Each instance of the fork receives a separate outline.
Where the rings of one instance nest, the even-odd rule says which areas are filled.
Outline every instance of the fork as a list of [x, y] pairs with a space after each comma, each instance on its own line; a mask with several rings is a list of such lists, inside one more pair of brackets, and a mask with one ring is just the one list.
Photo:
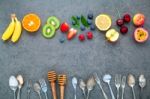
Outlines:
[[120, 99], [123, 99], [124, 95], [124, 91], [126, 83], [126, 76], [123, 76], [122, 79], [121, 88], [122, 86], [122, 98]]
[[101, 82], [97, 74], [97, 73], [92, 74], [94, 75], [95, 80], [99, 86], [102, 92], [105, 99], [109, 99], [108, 98], [106, 94], [103, 89], [102, 84], [101, 86]]
[[47, 85], [45, 80], [44, 79], [40, 79], [39, 82], [42, 90], [45, 94], [46, 99], [48, 99], [47, 92]]
[[115, 85], [117, 89], [117, 99], [119, 99], [119, 89], [121, 85], [121, 75], [120, 74], [116, 74], [115, 79]]

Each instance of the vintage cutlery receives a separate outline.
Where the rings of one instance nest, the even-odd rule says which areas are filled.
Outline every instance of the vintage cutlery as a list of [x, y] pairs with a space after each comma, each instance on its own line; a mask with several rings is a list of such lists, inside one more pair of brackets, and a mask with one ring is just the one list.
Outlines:
[[117, 89], [117, 99], [119, 99], [119, 91], [121, 84], [121, 75], [117, 74], [116, 73], [115, 80], [115, 85]]
[[112, 78], [110, 74], [105, 74], [103, 77], [103, 81], [108, 84], [109, 88], [111, 93], [112, 99], [115, 99], [115, 97], [113, 93], [112, 89], [110, 85], [111, 78]]
[[74, 99], [76, 99], [76, 89], [78, 81], [76, 77], [73, 77], [72, 80], [72, 84], [75, 92], [74, 95]]
[[99, 87], [101, 90], [105, 99], [109, 99], [108, 98], [106, 94], [103, 89], [102, 84], [101, 86], [101, 82], [97, 74], [97, 73], [92, 74], [94, 75], [95, 80], [99, 86]]
[[18, 75], [17, 77], [18, 83], [18, 92], [17, 99], [20, 99], [20, 92], [22, 87], [24, 83], [24, 81], [22, 75]]
[[18, 87], [18, 82], [16, 78], [14, 77], [16, 76], [10, 76], [9, 81], [9, 85], [12, 91], [13, 89], [14, 93], [14, 99], [16, 99], [16, 91]]
[[84, 97], [86, 97], [85, 91], [86, 85], [84, 81], [82, 80], [84, 79], [80, 79], [79, 86], [83, 93]]
[[140, 95], [140, 99], [142, 99], [143, 88], [146, 86], [146, 79], [142, 73], [139, 77], [139, 85], [141, 88]]
[[124, 91], [126, 83], [126, 76], [123, 76], [122, 79], [121, 86], [122, 90], [122, 94], [121, 99], [125, 98], [124, 97]]
[[27, 99], [30, 99], [30, 94], [32, 86], [32, 82], [33, 81], [29, 80], [27, 82]]
[[87, 95], [87, 99], [89, 99], [89, 95], [90, 93], [93, 89], [96, 84], [95, 81], [94, 77], [93, 76], [89, 78], [87, 82], [87, 88], [88, 92]]
[[39, 82], [41, 86], [41, 88], [45, 95], [46, 99], [48, 99], [47, 92], [47, 85], [45, 80], [44, 79], [40, 79]]
[[129, 74], [128, 77], [128, 85], [132, 88], [133, 98], [136, 99], [134, 88], [135, 84], [135, 77], [131, 74]]
[[40, 99], [41, 99], [41, 93], [40, 95], [41, 88], [39, 84], [40, 83], [35, 82], [37, 83], [34, 83], [34, 87], [33, 85], [34, 89], [34, 91], [38, 93]]

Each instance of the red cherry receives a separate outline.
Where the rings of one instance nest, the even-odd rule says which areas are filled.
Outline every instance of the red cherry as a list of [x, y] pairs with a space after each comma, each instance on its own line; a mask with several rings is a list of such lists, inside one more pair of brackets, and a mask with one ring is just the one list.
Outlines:
[[85, 38], [84, 34], [80, 34], [78, 37], [78, 38], [80, 41], [84, 41], [85, 39]]
[[131, 16], [129, 14], [125, 14], [123, 18], [124, 22], [125, 22], [129, 23], [131, 20]]
[[126, 34], [128, 32], [128, 28], [126, 26], [122, 26], [120, 29], [120, 31], [122, 34]]
[[93, 33], [92, 32], [88, 32], [87, 34], [87, 38], [90, 39], [94, 38], [93, 37]]
[[70, 27], [69, 28], [69, 24], [66, 22], [65, 22], [61, 24], [60, 28], [61, 32], [64, 32], [62, 33], [67, 32], [68, 32]]
[[122, 19], [118, 19], [116, 22], [116, 23], [118, 26], [122, 26], [124, 24], [124, 20]]

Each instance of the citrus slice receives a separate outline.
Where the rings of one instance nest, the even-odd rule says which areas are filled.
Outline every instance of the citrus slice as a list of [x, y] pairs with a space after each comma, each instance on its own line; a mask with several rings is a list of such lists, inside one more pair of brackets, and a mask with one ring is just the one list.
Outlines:
[[110, 16], [105, 14], [101, 14], [97, 16], [95, 20], [96, 27], [100, 30], [102, 31], [106, 31], [110, 28], [112, 23], [111, 20]]
[[39, 16], [33, 13], [28, 13], [30, 14], [25, 15], [22, 21], [23, 28], [29, 32], [34, 32], [38, 30], [41, 24], [41, 21]]

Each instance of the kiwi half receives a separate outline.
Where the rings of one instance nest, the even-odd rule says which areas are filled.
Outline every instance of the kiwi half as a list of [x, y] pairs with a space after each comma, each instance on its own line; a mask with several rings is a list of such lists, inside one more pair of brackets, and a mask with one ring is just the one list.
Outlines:
[[48, 18], [47, 23], [52, 25], [56, 28], [54, 29], [58, 29], [60, 25], [60, 22], [58, 18], [54, 16], [52, 16]]
[[43, 28], [43, 33], [42, 33], [45, 38], [53, 38], [55, 36], [56, 32], [55, 31], [55, 27], [54, 26], [50, 24], [46, 24]]

